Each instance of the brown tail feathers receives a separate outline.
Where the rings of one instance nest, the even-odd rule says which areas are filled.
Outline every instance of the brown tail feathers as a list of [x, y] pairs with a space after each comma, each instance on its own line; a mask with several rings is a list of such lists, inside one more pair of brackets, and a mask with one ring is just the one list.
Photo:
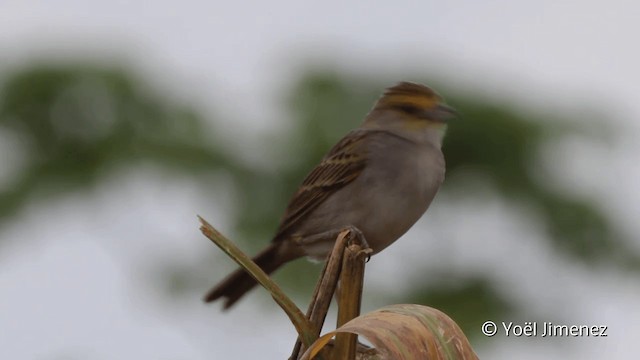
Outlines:
[[[257, 284], [256, 280], [243, 269], [241, 268], [232, 273], [224, 280], [208, 292], [204, 298], [205, 303], [212, 302], [220, 298], [225, 298], [224, 309], [227, 310], [239, 300], [242, 296], [253, 288]], [[273, 243], [253, 258], [253, 261], [269, 275], [290, 259], [282, 259], [279, 253], [279, 247], [280, 243]]]

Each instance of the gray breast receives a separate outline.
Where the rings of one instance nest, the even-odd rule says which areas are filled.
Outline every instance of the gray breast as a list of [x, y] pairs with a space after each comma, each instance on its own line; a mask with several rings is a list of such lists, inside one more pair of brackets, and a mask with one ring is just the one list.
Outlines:
[[[392, 135], [382, 139], [374, 137], [369, 144], [367, 167], [357, 179], [335, 193], [315, 210], [301, 230], [308, 234], [318, 233], [350, 225], [355, 226], [362, 231], [368, 243], [376, 253], [384, 249], [405, 233], [424, 213], [433, 199], [444, 177], [444, 161], [440, 149], [433, 147], [414, 143]], [[304, 248], [308, 255], [323, 258], [331, 250], [332, 244], [328, 242], [319, 246]]]

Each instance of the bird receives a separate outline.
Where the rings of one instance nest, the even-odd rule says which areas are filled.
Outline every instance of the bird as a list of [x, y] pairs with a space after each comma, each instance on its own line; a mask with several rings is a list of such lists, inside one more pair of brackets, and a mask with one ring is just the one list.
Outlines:
[[[363, 237], [374, 255], [379, 253], [407, 232], [426, 211], [444, 180], [445, 162], [441, 147], [449, 120], [457, 117], [457, 112], [446, 104], [441, 96], [429, 87], [418, 83], [402, 81], [386, 89], [366, 116], [360, 126], [347, 133], [308, 174], [290, 200], [271, 243], [252, 260], [269, 275], [287, 262], [303, 257], [323, 262], [332, 250], [337, 234], [346, 228], [355, 228]], [[244, 269], [238, 269], [209, 291], [204, 298], [206, 303], [224, 299], [223, 309], [227, 310], [258, 283]]]

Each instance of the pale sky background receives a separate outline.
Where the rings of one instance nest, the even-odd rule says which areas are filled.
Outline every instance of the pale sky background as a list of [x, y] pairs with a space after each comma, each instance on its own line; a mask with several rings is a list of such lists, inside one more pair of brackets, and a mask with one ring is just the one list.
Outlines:
[[[35, 56], [125, 61], [144, 73], [161, 90], [189, 102], [223, 122], [228, 133], [238, 139], [248, 126], [253, 130], [244, 140], [261, 133], [282, 131], [281, 98], [307, 60], [333, 65], [358, 76], [384, 71], [390, 82], [436, 74], [438, 82], [460, 89], [482, 90], [486, 96], [548, 111], [579, 112], [616, 126], [624, 133], [613, 150], [602, 151], [578, 140], [549, 149], [545, 156], [560, 159], [564, 180], [580, 177], [577, 190], [601, 201], [623, 231], [639, 235], [640, 169], [637, 164], [640, 106], [640, 46], [640, 4], [633, 1], [473, 1], [409, 2], [273, 1], [187, 1], [173, 2], [0, 0], [0, 68], [12, 68]], [[201, 199], [191, 179], [169, 177], [151, 167], [115, 176], [95, 190], [42, 205], [34, 202], [17, 219], [0, 230], [4, 242], [0, 250], [0, 359], [176, 359], [287, 358], [295, 337], [287, 318], [256, 298], [256, 291], [233, 312], [222, 314], [217, 306], [204, 306], [198, 297], [179, 305], [163, 299], [152, 272], [154, 263], [166, 259], [199, 260], [202, 253], [218, 251], [198, 233], [195, 213], [201, 213], [224, 231], [230, 224], [222, 209], [202, 211], [226, 199]], [[439, 196], [429, 213], [402, 241], [368, 264], [367, 283], [394, 289], [384, 281], [403, 273], [402, 261], [419, 253], [411, 244], [421, 243], [426, 253], [450, 257], [454, 263], [493, 274], [536, 312], [561, 308], [565, 318], [533, 320], [609, 326], [609, 338], [543, 340], [495, 338], [475, 348], [482, 359], [629, 359], [640, 332], [640, 286], [637, 281], [603, 269], [586, 273], [575, 265], [558, 263], [533, 228], [524, 235], [522, 217], [489, 195], [482, 202], [463, 204]], [[444, 250], [419, 239], [437, 235], [437, 214], [456, 211], [450, 222], [464, 221]], [[10, 155], [11, 139], [0, 139], [0, 167], [18, 166]], [[525, 255], [504, 257], [513, 263], [495, 263], [496, 250]], [[257, 316], [264, 319], [245, 330], [245, 326]], [[468, 246], [470, 237], [484, 246]], [[541, 285], [546, 302], [539, 302]], [[538, 302], [526, 301], [536, 294]]]

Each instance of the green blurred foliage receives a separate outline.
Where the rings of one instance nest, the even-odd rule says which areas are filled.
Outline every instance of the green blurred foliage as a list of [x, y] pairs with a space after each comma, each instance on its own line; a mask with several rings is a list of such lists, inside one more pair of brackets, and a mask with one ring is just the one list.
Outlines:
[[489, 278], [471, 277], [467, 279], [460, 279], [454, 276], [442, 276], [437, 282], [423, 288], [418, 288], [405, 302], [420, 304], [427, 304], [444, 312], [452, 318], [463, 330], [469, 339], [479, 335], [477, 331], [487, 319], [502, 319], [509, 318], [516, 310], [513, 305], [508, 302], [504, 293], [498, 291]]
[[88, 65], [70, 65], [66, 66], [36, 66], [3, 76], [0, 101], [0, 131], [7, 132], [20, 143], [25, 163], [19, 172], [11, 176], [12, 181], [0, 195], [0, 221], [16, 214], [35, 193], [40, 197], [59, 196], [91, 186], [117, 168], [143, 160], [149, 161], [182, 171], [210, 171], [218, 167], [227, 168], [233, 166], [226, 158], [224, 150], [216, 147], [212, 131], [204, 131], [206, 125], [191, 110], [174, 105], [145, 88], [129, 73], [117, 68], [105, 68]]
[[[627, 249], [625, 242], [617, 232], [598, 205], [585, 198], [579, 198], [552, 190], [550, 183], [540, 182], [538, 156], [542, 146], [554, 140], [561, 141], [563, 136], [571, 135], [572, 128], [556, 126], [563, 120], [555, 118], [536, 118], [535, 114], [522, 114], [472, 99], [458, 98], [454, 96], [452, 101], [468, 121], [460, 121], [451, 125], [444, 145], [448, 177], [454, 177], [462, 172], [467, 177], [471, 174], [483, 179], [489, 179], [504, 198], [528, 204], [543, 221], [543, 225], [553, 246], [566, 255], [587, 262], [596, 262], [637, 264], [637, 255]], [[445, 184], [444, 190], [454, 192], [459, 190]], [[583, 126], [590, 126], [586, 121]]]
[[[64, 66], [33, 66], [3, 75], [0, 93], [0, 131], [18, 139], [26, 162], [12, 177], [12, 182], [0, 195], [0, 222], [20, 213], [27, 201], [45, 201], [93, 186], [114, 171], [139, 162], [150, 162], [174, 172], [203, 178], [221, 171], [232, 178], [236, 205], [233, 217], [238, 233], [255, 251], [268, 241], [290, 196], [309, 170], [342, 135], [358, 124], [387, 84], [380, 79], [362, 80], [329, 71], [308, 71], [290, 92], [287, 104], [293, 119], [290, 133], [272, 142], [286, 150], [288, 164], [274, 172], [252, 168], [232, 155], [233, 150], [221, 145], [213, 122], [204, 121], [196, 112], [157, 94], [127, 70], [80, 64]], [[464, 118], [451, 124], [444, 146], [448, 178], [465, 177], [465, 182], [448, 181], [442, 190], [454, 194], [473, 194], [474, 181], [490, 179], [500, 196], [517, 204], [526, 203], [536, 214], [536, 222], [541, 219], [550, 244], [564, 256], [587, 264], [606, 263], [621, 270], [638, 268], [638, 254], [630, 251], [600, 207], [589, 200], [556, 192], [538, 176], [537, 159], [541, 145], [571, 134], [571, 129], [553, 125], [563, 121], [515, 111], [482, 98], [457, 95], [442, 86], [436, 86]], [[423, 285], [402, 298], [441, 308], [464, 326], [476, 326], [488, 318], [500, 318], [517, 307], [488, 279], [471, 276]], [[287, 287], [308, 295], [321, 267], [299, 260], [276, 275]], [[179, 285], [202, 275], [202, 264], [179, 264], [164, 278], [174, 290], [189, 291], [191, 287]], [[466, 327], [467, 334], [477, 334]]]

